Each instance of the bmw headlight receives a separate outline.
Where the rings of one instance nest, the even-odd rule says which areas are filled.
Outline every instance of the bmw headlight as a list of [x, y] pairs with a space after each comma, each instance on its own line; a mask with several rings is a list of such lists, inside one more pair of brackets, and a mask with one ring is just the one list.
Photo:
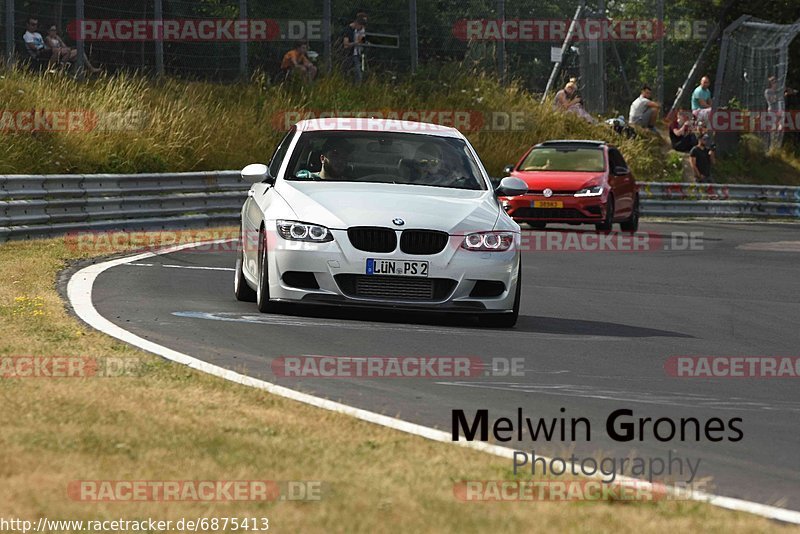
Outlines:
[[328, 228], [318, 225], [296, 221], [277, 220], [277, 227], [278, 233], [285, 239], [294, 241], [317, 242], [329, 242], [333, 240], [333, 236]]
[[462, 244], [462, 248], [473, 251], [485, 251], [483, 252], [505, 251], [510, 248], [514, 240], [514, 234], [510, 232], [483, 232], [481, 233], [474, 233], [466, 235]]
[[598, 196], [602, 195], [603, 191], [603, 185], [591, 186], [593, 187], [584, 188], [578, 191], [573, 195], [576, 197], [591, 197]]

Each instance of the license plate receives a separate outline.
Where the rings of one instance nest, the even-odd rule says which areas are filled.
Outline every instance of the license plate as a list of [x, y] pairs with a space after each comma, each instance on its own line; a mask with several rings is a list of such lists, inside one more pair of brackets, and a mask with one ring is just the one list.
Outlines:
[[531, 207], [538, 208], [563, 208], [563, 201], [533, 201], [533, 206]]
[[425, 261], [399, 260], [387, 260], [370, 258], [366, 260], [366, 275], [384, 275], [409, 276], [428, 277], [429, 262]]

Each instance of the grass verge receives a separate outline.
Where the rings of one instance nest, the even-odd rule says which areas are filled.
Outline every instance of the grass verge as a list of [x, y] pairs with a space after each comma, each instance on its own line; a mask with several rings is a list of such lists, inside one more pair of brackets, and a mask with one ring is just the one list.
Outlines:
[[[602, 139], [619, 146], [640, 181], [680, 179], [667, 153], [668, 145], [663, 137], [644, 133], [635, 140], [616, 135], [606, 125], [590, 125], [575, 115], [553, 112], [551, 103], [539, 104], [539, 99], [514, 82], [504, 88], [495, 79], [456, 65], [424, 69], [415, 75], [399, 79], [374, 77], [358, 88], [336, 74], [310, 85], [271, 85], [258, 73], [248, 83], [222, 84], [168, 78], [159, 83], [140, 76], [122, 73], [78, 82], [68, 76], [52, 75], [44, 76], [11, 69], [0, 74], [0, 100], [4, 107], [0, 121], [0, 174], [31, 173], [155, 172], [236, 169], [253, 162], [265, 162], [296, 115], [286, 116], [287, 112], [381, 113], [385, 115], [405, 111], [434, 112], [441, 122], [448, 123], [447, 112], [458, 112], [468, 117], [466, 128], [462, 128], [476, 148], [490, 173], [498, 177], [506, 164], [516, 162], [530, 145], [549, 139]], [[716, 179], [785, 184], [800, 183], [800, 167], [795, 154], [772, 154], [774, 172], [763, 174], [763, 162], [756, 158], [739, 158], [717, 170]], [[19, 111], [83, 111], [92, 127], [61, 131], [21, 131], [14, 119]]]
[[[454, 481], [510, 479], [509, 463], [488, 455], [415, 437], [226, 382], [156, 358], [89, 329], [68, 314], [55, 288], [56, 275], [69, 261], [87, 258], [61, 239], [15, 242], [0, 245], [0, 358], [21, 355], [68, 355], [96, 358], [137, 358], [145, 364], [137, 376], [113, 378], [0, 378], [0, 518], [93, 520], [147, 518], [166, 520], [206, 517], [269, 517], [271, 530], [279, 532], [364, 532], [529, 531], [534, 524], [538, 530], [578, 532], [656, 532], [679, 531], [761, 532], [779, 528], [765, 519], [693, 502], [662, 502], [653, 504], [581, 503], [462, 503], [453, 497]], [[323, 495], [318, 502], [257, 502], [177, 503], [155, 502], [97, 503], [73, 501], [66, 492], [71, 480], [255, 480], [324, 480]], [[785, 526], [781, 531], [799, 531]]]

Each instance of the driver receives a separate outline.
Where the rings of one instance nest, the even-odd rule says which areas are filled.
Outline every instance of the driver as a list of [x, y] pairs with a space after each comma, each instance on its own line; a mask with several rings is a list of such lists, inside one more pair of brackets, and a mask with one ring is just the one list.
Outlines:
[[327, 140], [323, 146], [321, 157], [321, 169], [319, 173], [319, 178], [323, 180], [335, 180], [344, 178], [344, 174], [347, 169], [353, 149], [352, 145], [344, 139], [333, 138]]
[[345, 178], [345, 173], [347, 169], [353, 149], [352, 145], [346, 140], [341, 138], [329, 138], [325, 142], [321, 150], [320, 158], [321, 168], [317, 174], [307, 170], [302, 170], [297, 173], [297, 178], [316, 180], [340, 180]]

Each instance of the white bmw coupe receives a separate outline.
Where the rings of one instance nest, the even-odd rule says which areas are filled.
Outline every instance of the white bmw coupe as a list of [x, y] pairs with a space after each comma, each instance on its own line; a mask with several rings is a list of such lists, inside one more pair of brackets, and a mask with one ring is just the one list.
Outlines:
[[260, 312], [273, 312], [281, 302], [471, 313], [486, 327], [513, 327], [517, 320], [520, 303], [520, 227], [503, 210], [496, 197], [526, 194], [527, 186], [520, 178], [504, 178], [495, 190], [471, 143], [456, 129], [428, 124], [380, 119], [311, 119], [297, 123], [284, 137], [268, 164], [250, 164], [242, 170], [242, 178], [253, 183], [241, 212], [241, 240], [235, 270], [235, 296], [242, 301], [256, 301]]

